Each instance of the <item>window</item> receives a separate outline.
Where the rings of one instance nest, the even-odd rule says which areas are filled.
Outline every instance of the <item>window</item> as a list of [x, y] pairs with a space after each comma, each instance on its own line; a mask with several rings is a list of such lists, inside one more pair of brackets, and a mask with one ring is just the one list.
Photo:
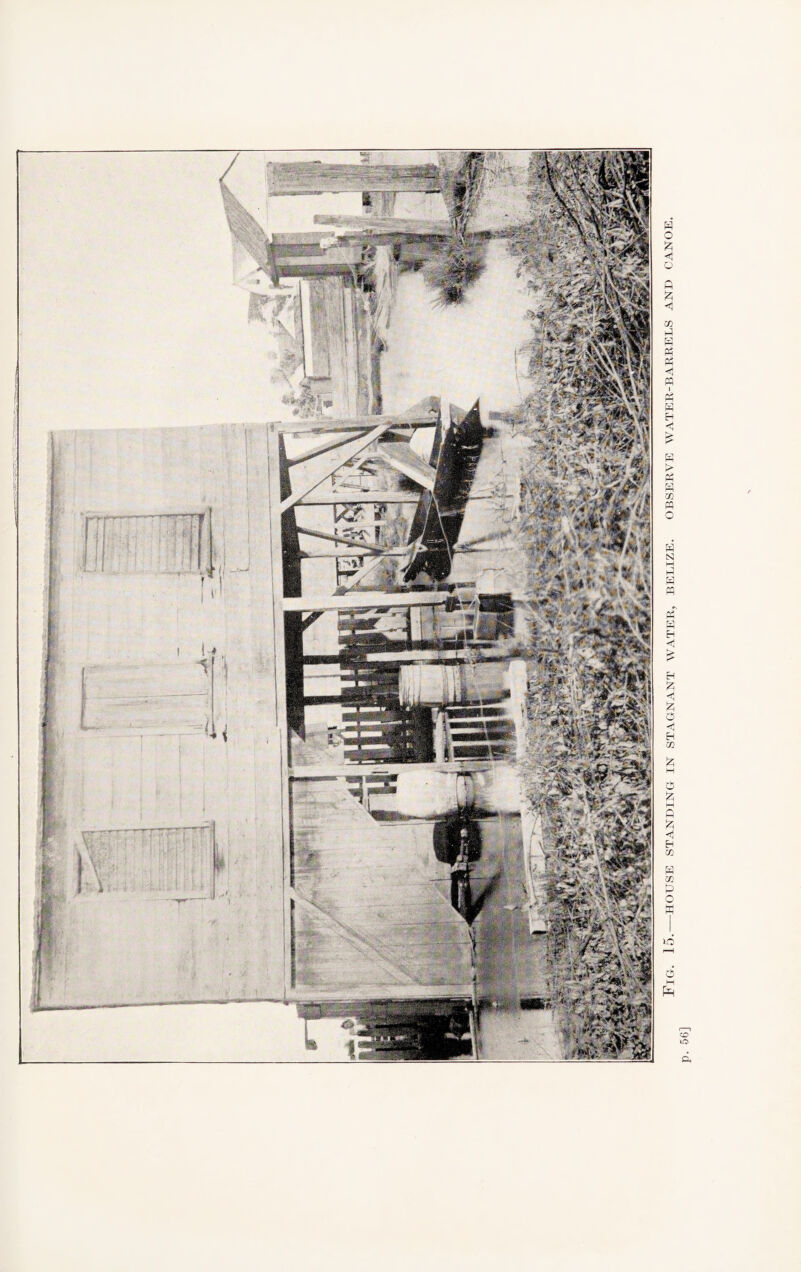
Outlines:
[[86, 513], [83, 518], [83, 568], [85, 572], [110, 574], [151, 573], [209, 573], [211, 568], [210, 510], [183, 513], [118, 515]]
[[81, 724], [84, 729], [123, 732], [155, 732], [166, 733], [205, 732], [213, 735], [213, 654], [207, 660], [149, 665], [119, 664], [87, 666], [83, 669]]
[[83, 830], [78, 841], [77, 889], [79, 895], [141, 895], [180, 899], [214, 897], [214, 822], [192, 826], [91, 830]]

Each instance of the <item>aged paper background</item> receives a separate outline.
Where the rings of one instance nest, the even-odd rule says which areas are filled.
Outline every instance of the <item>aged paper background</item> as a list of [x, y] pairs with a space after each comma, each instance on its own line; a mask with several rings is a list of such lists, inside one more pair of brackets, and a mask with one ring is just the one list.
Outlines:
[[[368, 1268], [721, 1269], [795, 1268], [801, 1256], [795, 1203], [798, 1192], [798, 941], [793, 920], [799, 873], [793, 802], [798, 688], [795, 653], [798, 471], [794, 374], [798, 348], [798, 24], [792, 4], [541, 4], [406, 6], [401, 12], [354, 6], [8, 4], [3, 19], [3, 386], [10, 421], [14, 371], [14, 149], [384, 146], [653, 146], [654, 325], [660, 318], [661, 223], [674, 217], [677, 351], [677, 518], [670, 529], [660, 518], [660, 428], [655, 418], [656, 775], [660, 777], [661, 542], [676, 537], [680, 644], [676, 1000], [657, 1001], [654, 1066], [393, 1066], [17, 1065], [16, 762], [13, 514], [6, 480], [2, 508], [5, 847], [2, 856], [3, 1268], [21, 1272], [55, 1269]], [[125, 1030], [148, 1031], [143, 1013], [124, 1014], [111, 1040], [74, 1012], [64, 1041], [74, 1056], [112, 1054]], [[168, 1036], [177, 1055], [220, 1043], [200, 1010], [191, 1020], [160, 1017], [154, 1053]], [[40, 672], [39, 648], [20, 663], [30, 693]], [[678, 1028], [692, 1026], [692, 1064], [681, 1064]], [[53, 272], [68, 246], [53, 224]], [[24, 738], [26, 775], [36, 760], [33, 739]], [[658, 330], [654, 342], [656, 393], [660, 371]]]

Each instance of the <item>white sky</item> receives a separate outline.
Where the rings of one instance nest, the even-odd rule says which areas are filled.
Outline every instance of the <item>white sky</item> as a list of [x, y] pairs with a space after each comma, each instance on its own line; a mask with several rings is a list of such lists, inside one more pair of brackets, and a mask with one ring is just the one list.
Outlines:
[[265, 357], [269, 345], [267, 327], [247, 322], [248, 293], [232, 285], [231, 244], [217, 181], [233, 155], [216, 152], [194, 153], [22, 155], [20, 162], [21, 372], [26, 427], [35, 428], [157, 426], [274, 418], [278, 405]]

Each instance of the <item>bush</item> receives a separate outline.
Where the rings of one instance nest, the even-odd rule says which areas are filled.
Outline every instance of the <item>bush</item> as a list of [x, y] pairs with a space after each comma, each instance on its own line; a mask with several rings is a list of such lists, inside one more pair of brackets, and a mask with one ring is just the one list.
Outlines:
[[532, 287], [534, 336], [529, 360], [535, 391], [520, 412], [519, 425], [532, 439], [531, 461], [523, 483], [523, 534], [527, 540], [535, 640], [531, 653], [533, 691], [529, 705], [534, 747], [525, 773], [530, 795], [547, 820], [550, 887], [550, 949], [555, 1004], [568, 1056], [648, 1058], [651, 1047], [651, 950], [652, 946], [650, 684], [650, 364], [649, 173], [647, 152], [572, 153], [536, 155], [531, 169], [532, 219], [513, 244]]

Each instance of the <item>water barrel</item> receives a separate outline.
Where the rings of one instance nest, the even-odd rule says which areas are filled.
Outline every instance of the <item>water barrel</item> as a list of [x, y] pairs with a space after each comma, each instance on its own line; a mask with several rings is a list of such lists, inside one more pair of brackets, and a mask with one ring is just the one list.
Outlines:
[[399, 672], [399, 698], [401, 706], [444, 706], [476, 702], [481, 703], [497, 702], [507, 694], [507, 666], [506, 662], [454, 663], [415, 663], [402, 665]]
[[425, 766], [408, 765], [397, 775], [396, 796], [396, 811], [402, 815], [429, 820], [435, 820], [455, 816], [462, 808], [471, 806], [473, 801], [473, 782], [471, 776], [450, 772], [444, 772]]

